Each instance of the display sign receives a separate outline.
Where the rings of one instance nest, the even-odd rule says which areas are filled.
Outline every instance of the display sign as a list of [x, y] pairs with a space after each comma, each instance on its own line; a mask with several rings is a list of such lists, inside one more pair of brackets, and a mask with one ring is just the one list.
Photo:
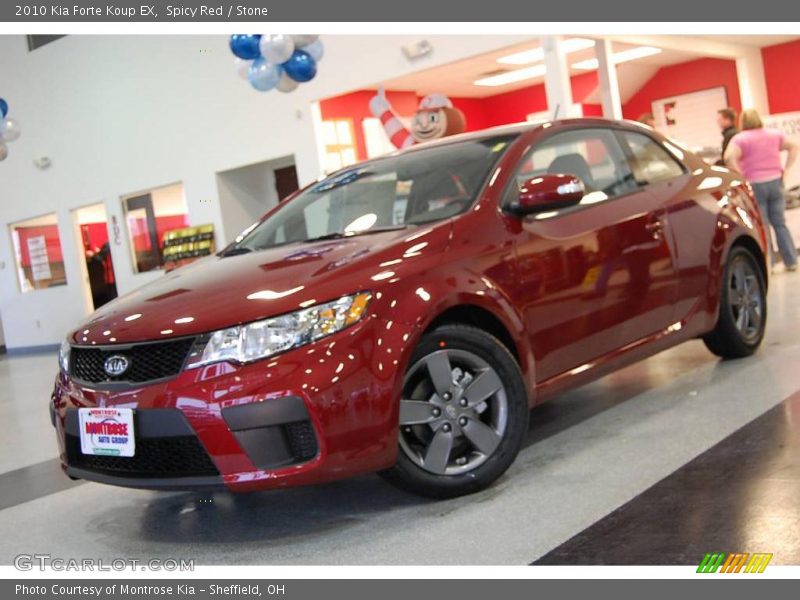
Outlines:
[[[763, 122], [765, 127], [779, 130], [786, 136], [793, 139], [800, 144], [800, 111], [797, 112], [781, 113], [764, 117]], [[800, 185], [800, 160], [786, 173], [785, 180], [787, 188], [791, 188]]]
[[79, 408], [79, 419], [81, 450], [82, 454], [128, 457], [134, 456], [135, 448], [133, 410], [129, 408]]
[[27, 238], [27, 243], [32, 277], [34, 281], [40, 281], [52, 279], [49, 257], [47, 251], [46, 239], [44, 235]]
[[727, 92], [723, 86], [674, 96], [655, 100], [652, 104], [652, 112], [659, 132], [683, 143], [693, 151], [705, 156], [713, 156], [715, 160], [720, 157], [722, 137], [717, 122], [717, 111], [728, 106]]
[[182, 228], [168, 231], [164, 235], [164, 242], [162, 254], [166, 269], [170, 270], [187, 263], [195, 259], [212, 254], [215, 250], [214, 235], [214, 228], [212, 224]]

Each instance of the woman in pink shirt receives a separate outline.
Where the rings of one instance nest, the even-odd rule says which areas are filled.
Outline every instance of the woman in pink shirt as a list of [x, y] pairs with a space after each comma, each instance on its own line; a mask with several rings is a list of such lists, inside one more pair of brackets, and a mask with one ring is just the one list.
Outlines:
[[[785, 221], [785, 213], [784, 173], [797, 159], [800, 146], [777, 130], [765, 129], [757, 111], [751, 109], [741, 112], [741, 132], [733, 137], [725, 153], [725, 161], [728, 166], [742, 173], [744, 177], [751, 185], [762, 212], [762, 216], [775, 231], [779, 251], [785, 267], [789, 271], [795, 271], [797, 267], [797, 249]], [[788, 151], [787, 163], [784, 167], [781, 156], [782, 151]], [[770, 242], [771, 263], [775, 262]]]

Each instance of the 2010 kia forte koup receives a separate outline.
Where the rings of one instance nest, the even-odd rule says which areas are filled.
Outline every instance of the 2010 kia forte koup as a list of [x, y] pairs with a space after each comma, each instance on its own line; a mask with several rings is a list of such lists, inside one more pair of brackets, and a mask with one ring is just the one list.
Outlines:
[[220, 253], [177, 270], [103, 307], [69, 335], [62, 348], [51, 409], [66, 473], [72, 477], [125, 486], [161, 489], [220, 487], [242, 491], [317, 483], [375, 471], [408, 490], [438, 498], [478, 491], [495, 481], [513, 462], [525, 438], [532, 405], [685, 340], [701, 337], [712, 352], [726, 358], [753, 354], [762, 340], [766, 319], [766, 234], [749, 187], [733, 172], [711, 165], [647, 128], [630, 123], [583, 119], [494, 129], [431, 143], [350, 167], [308, 187], [274, 209]]

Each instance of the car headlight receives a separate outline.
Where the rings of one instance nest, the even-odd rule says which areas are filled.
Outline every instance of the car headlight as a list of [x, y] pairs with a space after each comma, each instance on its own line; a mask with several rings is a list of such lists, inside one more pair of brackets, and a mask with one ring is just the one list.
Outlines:
[[338, 332], [362, 319], [366, 313], [366, 309], [371, 297], [371, 293], [366, 292], [343, 297], [335, 301], [321, 304], [291, 313], [239, 326], [224, 329], [212, 333], [204, 347], [199, 348], [190, 355], [186, 368], [194, 368], [206, 364], [224, 361], [239, 363], [246, 363], [265, 358], [315, 341]]
[[64, 340], [61, 345], [59, 352], [59, 364], [62, 372], [67, 373], [69, 372], [69, 368], [70, 352], [71, 348], [70, 344], [68, 340]]

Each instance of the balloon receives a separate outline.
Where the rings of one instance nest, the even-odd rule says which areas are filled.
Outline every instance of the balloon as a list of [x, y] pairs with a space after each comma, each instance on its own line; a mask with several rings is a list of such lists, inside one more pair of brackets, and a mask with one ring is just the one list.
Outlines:
[[261, 36], [259, 47], [261, 55], [269, 62], [276, 64], [280, 64], [288, 60], [292, 55], [295, 48], [295, 44], [291, 36], [280, 34], [265, 34]]
[[16, 119], [6, 118], [0, 122], [0, 139], [6, 142], [10, 142], [16, 140], [20, 135], [20, 130], [19, 123]]
[[309, 81], [315, 77], [317, 71], [316, 62], [308, 53], [303, 50], [295, 50], [291, 58], [282, 65], [289, 77], [298, 82], [305, 82]]
[[321, 40], [318, 39], [304, 47], [303, 50], [309, 54], [316, 62], [319, 62], [322, 58], [324, 54], [324, 48], [323, 44]]
[[8, 112], [8, 103], [2, 98], [0, 98], [0, 118], [3, 118], [7, 116]]
[[260, 35], [240, 34], [231, 35], [229, 44], [232, 52], [239, 58], [247, 60], [257, 59], [260, 55], [259, 45]]
[[252, 60], [245, 60], [237, 57], [235, 60], [235, 69], [237, 73], [241, 78], [246, 79], [248, 78], [249, 69], [252, 63]]
[[311, 34], [312, 35], [292, 35], [296, 48], [301, 48], [310, 44], [317, 40], [319, 36]]
[[285, 71], [281, 73], [281, 77], [276, 87], [280, 92], [288, 93], [295, 90], [299, 85], [299, 83], [288, 76]]
[[261, 58], [254, 60], [249, 70], [248, 79], [251, 84], [256, 90], [263, 91], [268, 91], [274, 88], [280, 80], [281, 72], [280, 66], [274, 65]]
[[1, 162], [7, 158], [8, 154], [8, 150], [6, 145], [1, 141], [0, 142], [0, 162]]

